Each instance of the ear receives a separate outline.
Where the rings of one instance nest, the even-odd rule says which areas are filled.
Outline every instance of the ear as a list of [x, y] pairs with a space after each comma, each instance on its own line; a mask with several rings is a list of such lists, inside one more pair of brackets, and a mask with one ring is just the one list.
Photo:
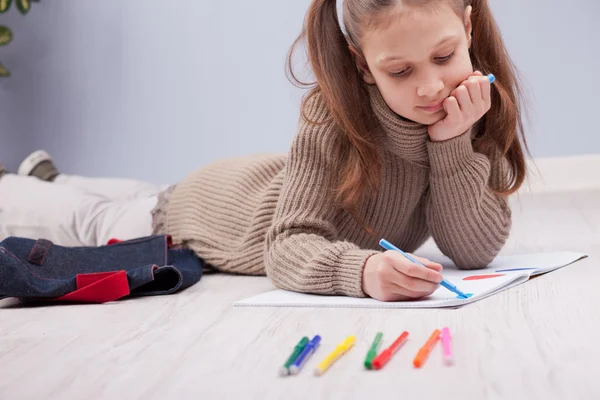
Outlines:
[[472, 13], [472, 6], [468, 6], [465, 10], [464, 19], [465, 31], [467, 35], [467, 40], [469, 49], [471, 47], [472, 39], [472, 19], [471, 21]]
[[365, 59], [360, 53], [353, 45], [349, 45], [349, 51], [353, 54], [357, 67], [361, 71], [362, 77], [365, 83], [370, 84], [375, 84], [375, 80], [371, 72]]

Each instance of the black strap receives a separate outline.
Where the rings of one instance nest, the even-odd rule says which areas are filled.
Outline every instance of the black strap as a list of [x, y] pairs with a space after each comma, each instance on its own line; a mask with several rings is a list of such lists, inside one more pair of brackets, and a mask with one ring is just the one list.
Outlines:
[[38, 239], [34, 245], [29, 255], [28, 261], [32, 263], [37, 265], [42, 266], [49, 250], [53, 245], [51, 241], [44, 239]]

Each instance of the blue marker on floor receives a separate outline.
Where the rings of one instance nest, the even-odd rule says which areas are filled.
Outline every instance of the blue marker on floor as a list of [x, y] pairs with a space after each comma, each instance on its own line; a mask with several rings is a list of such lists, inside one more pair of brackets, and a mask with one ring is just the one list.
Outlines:
[[309, 342], [293, 364], [289, 368], [290, 373], [293, 375], [297, 375], [305, 363], [316, 350], [320, 343], [321, 339], [320, 335], [315, 335], [311, 341]]
[[[389, 242], [385, 239], [381, 239], [379, 245], [387, 250], [392, 250], [400, 252], [404, 257], [413, 262], [426, 268], [425, 265], [418, 261]], [[467, 299], [469, 297], [461, 291], [454, 285], [445, 279], [440, 284], [447, 289], [455, 293], [463, 299]]]

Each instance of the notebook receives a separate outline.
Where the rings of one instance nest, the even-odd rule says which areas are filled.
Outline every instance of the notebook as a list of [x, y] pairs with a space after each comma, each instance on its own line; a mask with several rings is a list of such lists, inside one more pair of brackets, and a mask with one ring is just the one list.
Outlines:
[[556, 253], [543, 253], [526, 255], [498, 256], [486, 269], [466, 271], [457, 269], [447, 258], [441, 262], [444, 267], [443, 276], [465, 293], [473, 295], [467, 299], [458, 299], [455, 294], [440, 286], [432, 295], [418, 300], [398, 302], [383, 302], [370, 298], [357, 298], [342, 296], [329, 296], [305, 294], [283, 290], [274, 290], [235, 302], [233, 306], [242, 307], [306, 307], [345, 308], [457, 308], [480, 300], [525, 282], [531, 277], [547, 273], [574, 263], [588, 256], [586, 254], [574, 252], [560, 252]]

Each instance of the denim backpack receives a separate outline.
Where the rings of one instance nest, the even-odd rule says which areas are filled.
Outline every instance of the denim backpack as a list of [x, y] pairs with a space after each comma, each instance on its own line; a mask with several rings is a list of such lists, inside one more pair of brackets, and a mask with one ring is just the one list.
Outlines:
[[15, 297], [27, 301], [62, 301], [84, 303], [100, 303], [117, 300], [127, 296], [162, 295], [174, 293], [197, 283], [201, 279], [204, 262], [190, 250], [173, 248], [169, 237], [162, 235], [145, 237], [127, 241], [113, 240], [104, 246], [92, 247], [62, 247], [44, 239], [35, 240], [26, 238], [10, 237], [0, 243], [0, 298]]

